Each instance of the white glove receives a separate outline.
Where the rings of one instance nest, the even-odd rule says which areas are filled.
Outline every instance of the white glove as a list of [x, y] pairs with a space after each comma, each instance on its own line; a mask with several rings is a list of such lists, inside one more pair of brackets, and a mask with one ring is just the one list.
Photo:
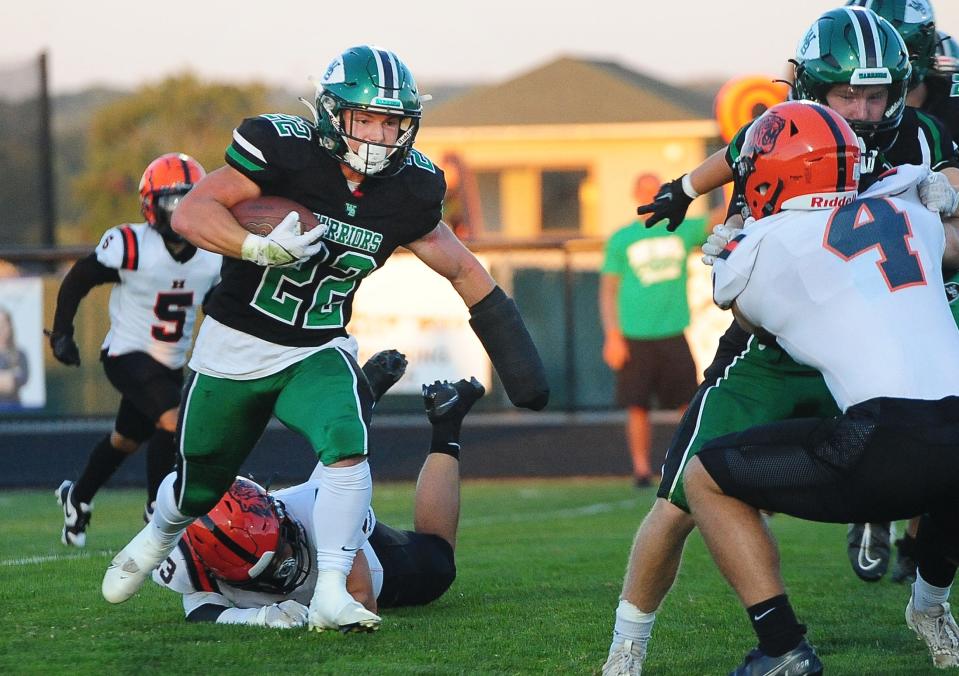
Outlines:
[[308, 618], [308, 608], [302, 604], [292, 600], [288, 600], [275, 604], [263, 607], [258, 610], [254, 625], [279, 629], [297, 628], [305, 626]]
[[730, 227], [724, 224], [716, 224], [702, 247], [703, 255], [701, 259], [704, 264], [711, 266], [724, 249], [728, 243], [742, 231], [742, 228], [736, 228]]
[[262, 237], [251, 233], [247, 235], [242, 246], [242, 259], [264, 266], [282, 266], [294, 264], [326, 251], [326, 246], [320, 239], [327, 228], [318, 226], [306, 233], [301, 234], [298, 212], [292, 211], [267, 235]]
[[947, 217], [954, 216], [959, 208], [959, 193], [950, 183], [948, 178], [940, 172], [931, 171], [919, 182], [918, 189], [920, 200], [929, 210], [937, 212]]
[[292, 599], [279, 603], [256, 608], [225, 608], [218, 616], [216, 622], [220, 624], [228, 624], [254, 626], [285, 629], [301, 627], [306, 624], [308, 617], [308, 608]]

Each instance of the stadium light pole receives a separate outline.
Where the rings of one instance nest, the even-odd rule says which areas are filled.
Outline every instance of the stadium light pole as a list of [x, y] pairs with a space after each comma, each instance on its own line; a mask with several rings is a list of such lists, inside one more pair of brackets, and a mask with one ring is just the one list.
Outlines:
[[48, 76], [48, 54], [45, 50], [39, 54], [39, 69], [40, 89], [38, 97], [39, 110], [40, 170], [40, 180], [42, 219], [42, 246], [49, 247], [55, 246], [56, 213], [53, 168], [53, 147], [51, 127], [51, 111]]

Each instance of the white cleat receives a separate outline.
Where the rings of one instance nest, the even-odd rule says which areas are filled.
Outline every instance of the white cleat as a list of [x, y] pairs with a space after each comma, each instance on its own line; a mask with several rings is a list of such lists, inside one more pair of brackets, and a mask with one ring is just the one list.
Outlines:
[[354, 632], [372, 632], [378, 629], [382, 621], [378, 615], [368, 610], [346, 591], [346, 575], [335, 571], [319, 571], [315, 591], [309, 606], [308, 629], [312, 631], [336, 630], [343, 633]]
[[615, 642], [611, 645], [607, 659], [602, 668], [602, 676], [641, 676], [643, 664], [646, 652], [646, 644], [628, 639], [621, 642]]
[[174, 539], [169, 546], [163, 546], [155, 532], [155, 527], [151, 522], [141, 530], [112, 560], [104, 576], [101, 589], [104, 597], [110, 603], [121, 603], [133, 596], [152, 572], [169, 554], [175, 546], [178, 539]]
[[942, 669], [959, 666], [959, 627], [951, 614], [949, 602], [935, 606], [928, 611], [917, 611], [914, 607], [911, 595], [905, 613], [906, 623], [928, 647], [935, 667]]

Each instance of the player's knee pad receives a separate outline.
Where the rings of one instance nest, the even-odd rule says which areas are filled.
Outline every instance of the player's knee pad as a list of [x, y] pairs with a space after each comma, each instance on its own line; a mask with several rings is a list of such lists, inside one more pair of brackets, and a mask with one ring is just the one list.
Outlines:
[[421, 599], [422, 604], [429, 603], [443, 595], [448, 590], [455, 580], [456, 576], [456, 569], [453, 548], [448, 542], [437, 536], [429, 536], [432, 540], [432, 546], [425, 549], [426, 555], [421, 562], [425, 571], [422, 577], [424, 584]]

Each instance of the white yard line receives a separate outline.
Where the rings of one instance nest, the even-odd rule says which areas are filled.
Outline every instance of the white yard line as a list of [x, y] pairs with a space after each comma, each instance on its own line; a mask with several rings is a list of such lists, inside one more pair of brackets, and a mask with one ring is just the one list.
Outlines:
[[103, 550], [98, 551], [82, 552], [67, 554], [42, 555], [0, 560], [0, 567], [36, 565], [49, 562], [64, 560], [83, 559], [111, 555], [111, 551]]
[[460, 526], [486, 525], [497, 523], [508, 523], [536, 521], [546, 518], [574, 518], [616, 511], [635, 510], [639, 505], [638, 498], [610, 502], [595, 503], [578, 507], [545, 511], [466, 518], [461, 518]]

